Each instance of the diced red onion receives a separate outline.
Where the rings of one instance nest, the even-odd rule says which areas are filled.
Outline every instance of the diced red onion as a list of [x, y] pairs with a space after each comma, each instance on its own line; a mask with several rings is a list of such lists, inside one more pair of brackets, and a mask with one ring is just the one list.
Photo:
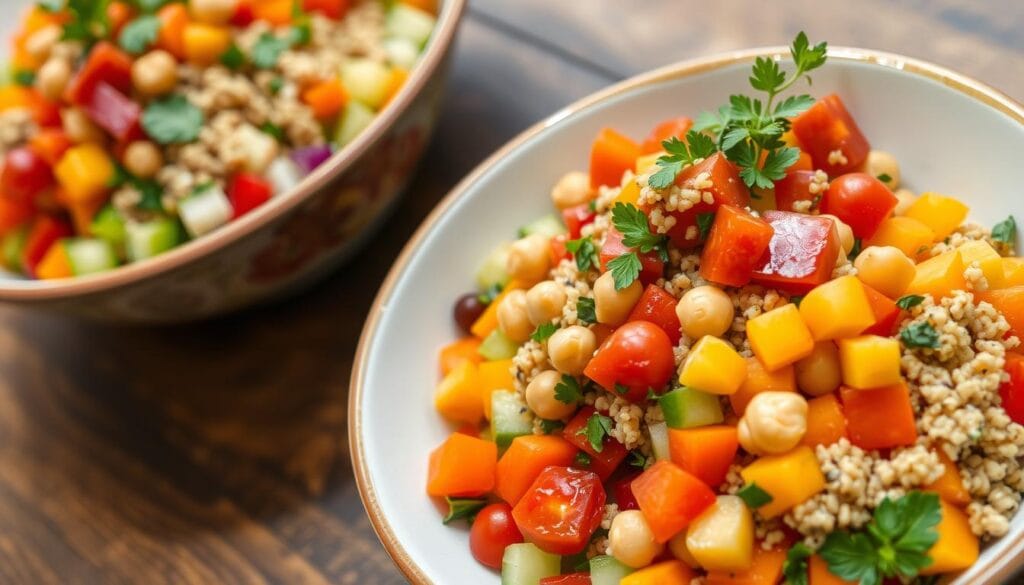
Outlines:
[[293, 149], [290, 154], [291, 158], [299, 167], [306, 174], [310, 173], [327, 160], [331, 156], [332, 152], [331, 147], [326, 144]]

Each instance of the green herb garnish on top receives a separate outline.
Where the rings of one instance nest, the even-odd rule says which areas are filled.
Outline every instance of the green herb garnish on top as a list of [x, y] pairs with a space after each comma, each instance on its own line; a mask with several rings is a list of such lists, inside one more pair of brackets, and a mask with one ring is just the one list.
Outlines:
[[608, 262], [607, 267], [611, 273], [617, 290], [625, 289], [639, 277], [642, 267], [637, 251], [645, 254], [655, 250], [663, 261], [668, 261], [667, 236], [651, 232], [646, 214], [636, 206], [619, 202], [612, 209], [612, 225], [623, 235], [622, 244], [635, 250], [621, 255]]

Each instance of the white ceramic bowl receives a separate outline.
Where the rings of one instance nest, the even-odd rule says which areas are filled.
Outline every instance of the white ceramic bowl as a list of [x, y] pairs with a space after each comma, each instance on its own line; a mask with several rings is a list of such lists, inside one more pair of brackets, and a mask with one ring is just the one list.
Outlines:
[[[549, 189], [568, 170], [586, 169], [589, 144], [601, 127], [608, 126], [642, 137], [654, 123], [672, 116], [691, 115], [723, 104], [730, 93], [749, 91], [747, 79], [750, 62], [758, 55], [789, 55], [783, 48], [734, 53], [675, 65], [621, 83], [572, 105], [522, 134], [476, 169], [448, 197], [424, 223], [391, 270], [368, 317], [353, 373], [350, 398], [350, 436], [357, 481], [372, 523], [395, 562], [413, 583], [497, 585], [499, 577], [476, 563], [469, 552], [467, 530], [443, 526], [437, 507], [424, 493], [428, 453], [453, 430], [433, 411], [432, 394], [437, 379], [436, 350], [458, 334], [450, 313], [455, 298], [473, 287], [473, 275], [484, 255], [500, 241], [514, 236], [517, 227], [551, 210]], [[857, 49], [832, 49], [826, 67], [813, 73], [815, 95], [838, 91], [873, 145], [896, 154], [905, 184], [915, 191], [932, 190], [958, 196], [971, 205], [971, 218], [990, 225], [1012, 213], [1024, 220], [1024, 199], [1019, 195], [1024, 172], [1019, 160], [1024, 148], [1024, 108], [990, 87], [936, 66], [904, 57]], [[1011, 533], [985, 550], [977, 564], [956, 583], [1006, 582], [1013, 569], [1024, 563], [1024, 514], [1013, 520]]]

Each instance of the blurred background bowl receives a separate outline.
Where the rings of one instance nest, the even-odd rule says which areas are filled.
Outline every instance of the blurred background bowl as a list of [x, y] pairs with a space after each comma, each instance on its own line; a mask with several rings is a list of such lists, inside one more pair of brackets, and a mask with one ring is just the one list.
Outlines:
[[[282, 194], [238, 220], [154, 258], [95, 275], [50, 281], [28, 280], [5, 273], [0, 276], [0, 301], [114, 322], [165, 323], [202, 319], [275, 298], [313, 283], [356, 252], [397, 203], [429, 141], [440, 108], [453, 43], [466, 0], [440, 0], [436, 28], [404, 87], [357, 138], [342, 148], [291, 191]], [[4, 0], [5, 17], [0, 24], [0, 62], [4, 62], [9, 43], [22, 13], [34, 0]]]

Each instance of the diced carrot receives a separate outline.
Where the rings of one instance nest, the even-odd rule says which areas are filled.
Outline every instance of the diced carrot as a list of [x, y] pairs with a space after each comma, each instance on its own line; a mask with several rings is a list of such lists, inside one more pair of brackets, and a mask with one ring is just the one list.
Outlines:
[[1011, 333], [1019, 337], [1024, 337], [1024, 286], [1014, 286], [1003, 289], [987, 291], [980, 291], [973, 293], [977, 302], [988, 302], [1005, 317], [1011, 328]]
[[591, 186], [595, 189], [603, 185], [612, 186], [618, 186], [622, 179], [624, 172], [633, 169], [637, 157], [641, 154], [639, 145], [629, 138], [609, 128], [603, 128], [592, 145], [590, 156], [590, 172]]
[[835, 393], [830, 393], [808, 401], [807, 429], [801, 443], [813, 447], [820, 445], [831, 445], [846, 435], [846, 419]]
[[684, 470], [695, 476], [709, 486], [720, 486], [725, 480], [728, 470], [734, 459], [739, 446], [736, 427], [728, 425], [713, 425], [686, 429], [668, 429], [671, 460]]
[[855, 582], [845, 580], [833, 574], [828, 568], [827, 562], [818, 555], [813, 555], [809, 561], [809, 585], [856, 585]]
[[671, 560], [654, 564], [625, 576], [620, 581], [620, 585], [689, 585], [696, 576], [694, 570], [679, 560]]
[[913, 445], [917, 437], [916, 427], [908, 389], [905, 383], [901, 382], [891, 386], [865, 390], [854, 389], [844, 386], [840, 386], [840, 396], [847, 421], [847, 430], [851, 443], [867, 450], [888, 448]]
[[551, 466], [567, 467], [572, 465], [577, 452], [576, 447], [557, 435], [526, 435], [515, 438], [497, 463], [496, 474], [495, 493], [514, 507], [545, 468]]
[[502, 390], [515, 391], [515, 381], [512, 371], [513, 359], [509, 358], [504, 360], [484, 361], [478, 365], [478, 379], [479, 389], [484, 408], [484, 415], [487, 420], [491, 420], [492, 394], [496, 391]]
[[30, 148], [52, 166], [56, 165], [66, 151], [71, 147], [72, 143], [64, 130], [57, 128], [45, 128], [36, 133], [30, 140]]
[[645, 471], [631, 483], [633, 494], [657, 541], [666, 542], [683, 529], [695, 518], [717, 500], [713, 491], [699, 479], [670, 461], [659, 461]]
[[186, 58], [190, 63], [200, 66], [208, 66], [216, 62], [230, 48], [232, 40], [230, 28], [226, 26], [220, 26], [203, 23], [190, 23], [185, 26], [183, 34], [183, 41]]
[[347, 98], [340, 80], [334, 79], [318, 83], [305, 90], [302, 94], [302, 99], [310, 108], [318, 119], [323, 120], [335, 117], [344, 105]]
[[180, 60], [186, 59], [186, 52], [184, 36], [185, 29], [189, 22], [188, 10], [185, 3], [172, 3], [166, 5], [158, 11], [157, 15], [161, 23], [157, 41], [158, 47], [167, 51]]
[[35, 275], [38, 279], [44, 280], [66, 278], [73, 276], [73, 271], [65, 249], [59, 240], [51, 246], [42, 259], [36, 268]]
[[467, 360], [475, 363], [479, 363], [484, 360], [481, 355], [477, 351], [481, 343], [480, 339], [472, 336], [468, 336], [444, 346], [440, 351], [439, 358], [440, 367], [442, 375], [446, 375], [456, 367]]
[[773, 548], [766, 551], [757, 543], [754, 548], [754, 554], [751, 566], [747, 571], [710, 571], [706, 578], [706, 585], [775, 585], [781, 581], [783, 565], [786, 559], [787, 552], [785, 548]]
[[498, 324], [497, 315], [497, 309], [500, 303], [510, 291], [525, 288], [523, 284], [516, 280], [512, 280], [507, 284], [503, 290], [487, 307], [483, 313], [471, 327], [471, 333], [481, 339], [486, 337], [497, 328]]
[[497, 459], [497, 444], [460, 433], [453, 433], [446, 441], [430, 454], [427, 491], [430, 496], [479, 496], [489, 492], [494, 488]]
[[264, 0], [252, 3], [252, 8], [253, 14], [256, 19], [265, 21], [275, 26], [278, 26], [290, 24], [292, 20], [294, 0]]
[[641, 152], [644, 154], [653, 154], [663, 150], [662, 142], [673, 137], [682, 140], [693, 125], [692, 119], [684, 116], [666, 120], [658, 124], [645, 139], [641, 145]]
[[118, 38], [119, 35], [124, 25], [135, 16], [135, 12], [131, 5], [126, 2], [116, 0], [108, 3], [106, 13], [111, 38]]
[[747, 370], [747, 376], [740, 388], [736, 393], [729, 395], [730, 404], [737, 415], [742, 416], [746, 407], [756, 394], [766, 391], [781, 391], [796, 392], [795, 368], [791, 365], [787, 365], [769, 373], [758, 358], [752, 356], [746, 358]]
[[923, 489], [938, 493], [942, 499], [957, 506], [964, 507], [973, 500], [965, 487], [957, 465], [948, 456], [942, 448], [933, 449], [944, 466], [944, 473], [934, 482]]

